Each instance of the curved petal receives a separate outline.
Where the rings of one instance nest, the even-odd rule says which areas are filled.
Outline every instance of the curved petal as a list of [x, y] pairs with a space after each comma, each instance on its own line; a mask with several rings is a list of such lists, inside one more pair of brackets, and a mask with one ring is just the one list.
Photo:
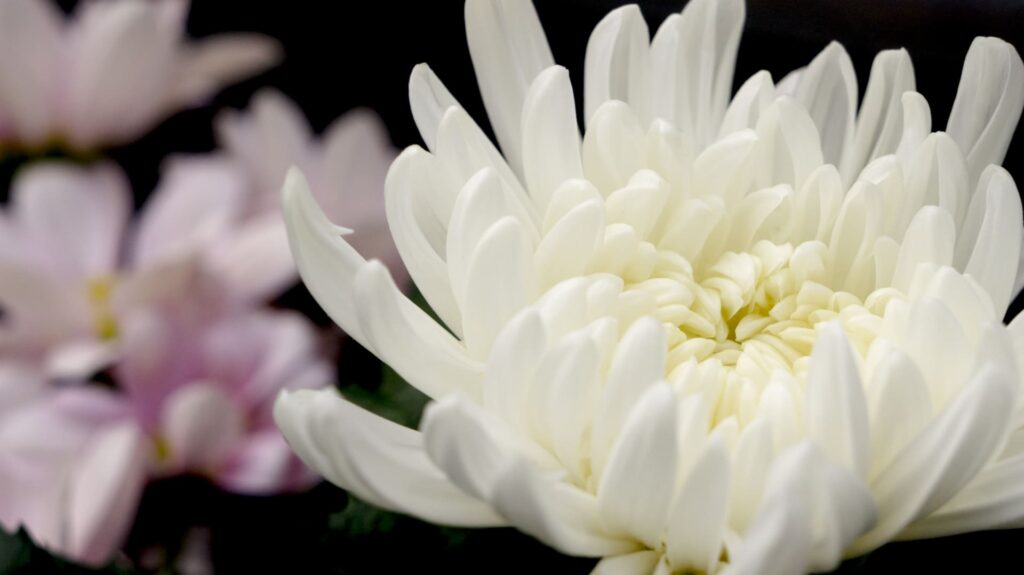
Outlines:
[[26, 250], [37, 249], [35, 264], [48, 265], [59, 274], [79, 279], [111, 275], [117, 267], [123, 236], [131, 212], [131, 198], [128, 183], [122, 172], [112, 164], [103, 164], [95, 168], [83, 168], [69, 164], [44, 163], [27, 168], [14, 182], [12, 197], [14, 222], [29, 240]]
[[669, 121], [683, 132], [688, 133], [698, 149], [707, 146], [719, 131], [719, 126], [729, 101], [737, 52], [745, 16], [745, 3], [735, 0], [695, 0], [687, 4], [680, 15], [667, 18], [656, 33], [651, 46], [653, 85], [653, 116]]
[[672, 389], [666, 382], [649, 388], [630, 411], [611, 453], [597, 489], [597, 503], [603, 519], [642, 541], [650, 548], [658, 548], [669, 516], [678, 466], [676, 397]]
[[650, 92], [650, 41], [648, 29], [640, 10], [637, 5], [627, 5], [610, 12], [599, 22], [592, 32], [588, 41], [584, 63], [584, 118], [587, 123], [600, 106], [608, 100], [617, 100], [628, 103], [640, 118], [649, 120]]
[[513, 0], [470, 0], [465, 3], [465, 16], [467, 40], [481, 95], [495, 134], [504, 154], [515, 171], [522, 175], [522, 112], [527, 93], [536, 76], [555, 63], [542, 27], [532, 2]]
[[291, 169], [283, 187], [284, 212], [290, 247], [300, 274], [306, 287], [331, 318], [352, 337], [361, 343], [368, 340], [359, 326], [354, 295], [354, 280], [359, 269], [366, 265], [365, 261], [341, 236], [349, 230], [335, 226], [329, 221], [317, 205], [302, 174], [296, 169]]
[[564, 67], [554, 66], [543, 70], [531, 84], [522, 106], [522, 122], [521, 145], [522, 171], [528, 191], [539, 212], [544, 213], [555, 191], [567, 180], [582, 178], [581, 142], [576, 120], [575, 102], [568, 72]]
[[836, 462], [850, 468], [858, 477], [865, 477], [868, 471], [870, 442], [868, 413], [859, 371], [853, 351], [839, 323], [831, 322], [819, 329], [808, 368], [807, 383], [806, 412], [808, 435], [821, 446], [824, 452]]
[[852, 142], [843, 155], [840, 165], [844, 181], [851, 182], [865, 166], [875, 159], [896, 152], [903, 132], [904, 121], [902, 99], [904, 93], [915, 90], [916, 86], [913, 65], [905, 49], [881, 51], [874, 59], [862, 105], [858, 115]]
[[358, 272], [354, 284], [354, 296], [361, 333], [365, 335], [367, 346], [411, 384], [433, 399], [458, 391], [475, 398], [480, 398], [483, 367], [469, 356], [464, 347], [430, 317], [401, 294], [383, 265], [376, 261], [370, 261]]
[[967, 159], [971, 177], [971, 182], [975, 182], [988, 165], [1002, 162], [1024, 107], [1024, 64], [1013, 45], [997, 38], [979, 37], [974, 40], [966, 57], [958, 91], [950, 114], [947, 131], [960, 147]]
[[506, 524], [488, 505], [472, 498], [454, 486], [426, 455], [421, 434], [368, 412], [346, 401], [333, 388], [319, 391], [305, 390], [281, 393], [274, 407], [274, 418], [292, 448], [305, 463], [325, 476], [328, 480], [379, 507], [416, 516], [425, 520], [446, 525], [473, 527], [501, 526]]
[[3, 120], [12, 124], [16, 137], [20, 142], [31, 146], [43, 144], [46, 138], [52, 135], [55, 112], [48, 106], [59, 78], [61, 53], [63, 48], [62, 18], [56, 7], [49, 3], [30, 0], [11, 0], [0, 4], [0, 95], [0, 107], [3, 111]]
[[172, 85], [170, 101], [177, 105], [191, 105], [210, 96], [222, 87], [263, 71], [279, 63], [284, 58], [281, 46], [270, 38], [256, 34], [234, 33], [220, 35], [195, 41], [183, 49], [176, 72], [176, 80]]
[[126, 537], [135, 515], [136, 508], [141, 497], [147, 463], [147, 441], [134, 424], [126, 423], [101, 432], [91, 442], [73, 474], [68, 494], [67, 527], [68, 548], [72, 556], [90, 565], [100, 565], [108, 561]]
[[420, 134], [429, 150], [436, 152], [436, 141], [439, 125], [447, 109], [459, 104], [444, 85], [427, 64], [421, 63], [414, 67], [410, 76], [409, 85], [409, 96], [411, 112]]
[[824, 161], [835, 165], [852, 145], [854, 134], [854, 122], [857, 104], [857, 80], [849, 55], [840, 43], [832, 42], [810, 63], [801, 75], [795, 97], [809, 113], [821, 136], [821, 144]]
[[984, 366], [968, 385], [933, 422], [894, 459], [892, 464], [870, 483], [879, 511], [879, 522], [874, 528], [855, 541], [848, 551], [852, 555], [864, 553], [887, 541], [917, 519], [928, 515], [951, 499], [991, 458], [995, 450], [1005, 439], [1015, 396], [1014, 384], [1006, 374], [990, 366]]

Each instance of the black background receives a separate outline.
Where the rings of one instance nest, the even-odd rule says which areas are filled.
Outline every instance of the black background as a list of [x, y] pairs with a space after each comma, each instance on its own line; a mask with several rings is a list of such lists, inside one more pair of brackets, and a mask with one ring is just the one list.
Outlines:
[[[317, 132], [350, 108], [363, 105], [379, 112], [399, 148], [420, 142], [407, 103], [407, 76], [415, 64], [427, 61], [456, 97], [483, 127], [486, 123], [465, 41], [462, 0], [392, 2], [303, 0], [268, 2], [195, 0], [187, 23], [191, 34], [198, 37], [229, 31], [256, 31], [279, 39], [287, 54], [282, 66], [224, 91], [207, 106], [183, 112], [167, 120], [139, 142], [110, 152], [129, 173], [140, 204], [157, 181], [161, 159], [172, 153], [208, 151], [215, 146], [211, 122], [218, 108], [243, 108], [256, 89], [274, 85], [299, 104]], [[255, 498], [221, 494], [199, 480], [185, 479], [154, 484], [147, 493], [129, 549], [134, 553], [155, 543], [173, 543], [190, 523], [211, 526], [217, 572], [314, 572], [347, 573], [417, 571], [466, 572], [519, 572], [532, 567], [569, 573], [587, 573], [590, 563], [555, 557], [543, 547], [502, 530], [480, 533], [440, 532], [406, 518], [373, 515], [354, 527], [352, 517], [336, 514], [347, 506], [344, 493], [328, 485], [299, 496]], [[905, 0], [888, 2], [823, 0], [748, 0], [746, 27], [739, 51], [735, 84], [764, 68], [776, 79], [807, 63], [832, 39], [840, 41], [852, 55], [862, 95], [874, 54], [885, 48], [907, 47], [914, 62], [918, 89], [931, 103], [934, 130], [944, 125], [958, 85], [963, 60], [972, 39], [979, 35], [997, 35], [1024, 50], [1024, 2], [997, 1]], [[1024, 546], [1024, 531], [981, 534], [891, 546], [845, 568], [859, 572], [884, 572], [912, 566], [923, 572], [1010, 566], [1019, 571], [1019, 548]], [[579, 95], [582, 84], [583, 55], [591, 29], [608, 11], [627, 2], [608, 0], [536, 0], [537, 8], [557, 62], [570, 70]], [[348, 343], [340, 356], [342, 384], [373, 385], [382, 369], [367, 353]], [[683, 8], [684, 0], [649, 0], [640, 4], [652, 33], [666, 16]], [[1018, 134], [1003, 165], [1019, 180], [1024, 180], [1024, 138]], [[298, 289], [282, 301], [326, 322], [313, 303]], [[380, 525], [395, 527], [390, 535], [374, 534]], [[61, 1], [62, 7], [71, 11], [76, 1]], [[460, 552], [453, 546], [459, 541], [470, 544]]]

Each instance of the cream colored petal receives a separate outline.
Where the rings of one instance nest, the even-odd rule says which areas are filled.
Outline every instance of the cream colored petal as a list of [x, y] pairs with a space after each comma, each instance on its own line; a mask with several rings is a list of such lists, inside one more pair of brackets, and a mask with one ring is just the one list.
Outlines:
[[346, 401], [333, 389], [282, 392], [274, 406], [274, 419], [292, 448], [305, 463], [337, 485], [350, 491], [356, 496], [382, 508], [416, 516], [425, 520], [446, 525], [473, 527], [503, 526], [507, 524], [485, 503], [471, 497], [459, 489], [430, 461], [424, 450], [422, 435], [418, 432], [398, 425], [364, 410]]
[[584, 81], [584, 117], [587, 122], [605, 101], [616, 100], [629, 104], [639, 117], [650, 120], [650, 39], [648, 29], [640, 10], [637, 5], [627, 5], [610, 12], [597, 24], [590, 36], [585, 54]]
[[468, 355], [464, 346], [442, 327], [403, 295], [395, 285], [383, 264], [375, 260], [369, 262], [359, 270], [354, 281], [354, 301], [361, 332], [366, 338], [364, 344], [411, 384], [431, 398], [438, 398], [458, 392], [474, 398], [480, 398], [484, 367]]
[[420, 63], [414, 67], [409, 79], [409, 101], [414, 120], [424, 142], [429, 150], [436, 152], [436, 141], [438, 128], [446, 110], [451, 107], [459, 105], [452, 95], [427, 64]]
[[857, 102], [857, 80], [850, 57], [842, 45], [832, 41], [807, 67], [801, 76], [795, 97], [806, 109], [814, 122], [821, 137], [822, 154], [825, 162], [836, 165], [853, 143]]
[[465, 20], [468, 45], [481, 94], [494, 132], [501, 147], [510, 164], [517, 173], [522, 174], [522, 157], [523, 141], [521, 120], [523, 107], [529, 88], [539, 73], [553, 65], [554, 61], [542, 27], [532, 3], [518, 0], [470, 0], [465, 3]]
[[853, 140], [843, 155], [840, 164], [844, 181], [852, 182], [864, 167], [873, 160], [896, 151], [903, 133], [904, 124], [902, 99], [904, 93], [915, 89], [915, 78], [912, 62], [905, 49], [881, 51], [874, 59], [862, 105], [858, 114]]
[[974, 40], [966, 57], [958, 91], [947, 125], [947, 131], [960, 147], [967, 159], [972, 182], [976, 181], [989, 164], [1000, 164], [1004, 157], [1024, 107], [1024, 65], [1014, 46], [1000, 39], [988, 37], [979, 37]]
[[[651, 548], [657, 548], [669, 517], [678, 466], [676, 398], [669, 384], [661, 383], [649, 388], [638, 400], [630, 411], [611, 453], [598, 487], [598, 506], [603, 519], [634, 536]], [[725, 514], [722, 508], [720, 517], [723, 522]]]
[[865, 477], [868, 473], [870, 441], [868, 412], [858, 367], [851, 347], [839, 322], [830, 322], [817, 330], [818, 334], [810, 360], [807, 377], [806, 413], [808, 434], [833, 461], [850, 469], [859, 477]]

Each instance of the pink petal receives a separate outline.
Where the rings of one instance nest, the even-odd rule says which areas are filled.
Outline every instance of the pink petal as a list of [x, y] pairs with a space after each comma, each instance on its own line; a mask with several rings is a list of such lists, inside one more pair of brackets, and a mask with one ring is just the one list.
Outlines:
[[68, 545], [72, 557], [87, 564], [99, 565], [109, 560], [113, 553], [123, 542], [134, 518], [145, 480], [148, 442], [133, 424], [124, 423], [105, 430], [93, 439], [73, 472], [68, 494], [69, 500], [67, 523]]
[[243, 34], [235, 33], [200, 40], [187, 47], [180, 58], [176, 81], [170, 99], [174, 104], [188, 105], [207, 97], [222, 87], [264, 70], [277, 64], [282, 58], [281, 47], [271, 39], [253, 34]]
[[9, 0], [0, 3], [0, 112], [12, 126], [15, 138], [21, 143], [29, 145], [41, 145], [50, 134], [54, 120], [53, 98], [62, 46], [62, 18], [51, 2], [41, 2], [37, 0]]
[[206, 249], [230, 230], [241, 213], [244, 189], [241, 176], [230, 162], [216, 156], [204, 157], [175, 158], [165, 170], [161, 183], [143, 210], [133, 246], [132, 258], [136, 266], [153, 265], [159, 261], [181, 256], [192, 251]]
[[306, 468], [295, 457], [279, 432], [275, 429], [268, 429], [251, 435], [234, 451], [225, 467], [215, 478], [218, 484], [230, 491], [254, 495], [269, 494], [305, 487], [315, 483], [316, 477], [312, 472], [296, 473]]
[[270, 213], [250, 221], [212, 247], [208, 263], [211, 273], [219, 280], [226, 295], [233, 301], [243, 304], [256, 304], [264, 302], [279, 294], [297, 281], [297, 272], [289, 246], [283, 220], [279, 213]]
[[85, 2], [75, 16], [73, 43], [70, 49], [75, 58], [69, 67], [70, 75], [66, 92], [70, 125], [68, 137], [73, 145], [83, 147], [120, 142], [131, 138], [157, 121], [166, 109], [167, 93], [174, 84], [167, 71], [174, 66], [181, 30], [167, 25], [167, 11], [159, 2]]
[[[43, 260], [35, 263], [45, 265], [53, 273], [63, 274], [66, 278], [79, 281], [111, 274], [116, 269], [122, 237], [131, 211], [130, 189], [124, 176], [113, 164], [104, 164], [92, 169], [61, 163], [45, 163], [30, 167], [20, 174], [13, 185], [13, 215], [27, 242], [37, 249], [36, 254]], [[87, 286], [81, 285], [83, 293]]]
[[179, 389], [166, 400], [163, 410], [161, 430], [169, 451], [172, 464], [176, 469], [188, 469], [196, 471], [208, 471], [219, 466], [245, 434], [244, 414], [224, 391], [212, 383], [199, 382]]

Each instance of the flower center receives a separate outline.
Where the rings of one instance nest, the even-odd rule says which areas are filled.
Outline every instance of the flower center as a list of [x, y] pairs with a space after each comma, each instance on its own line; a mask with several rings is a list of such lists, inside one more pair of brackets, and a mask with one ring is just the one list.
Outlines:
[[92, 312], [94, 328], [97, 337], [102, 340], [111, 340], [116, 339], [118, 332], [117, 320], [111, 304], [111, 298], [115, 285], [115, 280], [109, 276], [98, 276], [88, 280], [86, 287], [86, 293], [90, 308]]
[[[696, 267], [675, 253], [659, 253], [648, 277], [626, 283], [626, 290], [651, 299], [655, 317], [667, 325], [668, 341], [667, 379], [689, 392], [699, 393], [714, 390], [708, 399], [714, 406], [715, 423], [735, 415], [742, 426], [753, 416], [763, 390], [774, 381], [783, 380], [795, 385], [803, 378], [819, 324], [839, 319], [857, 351], [863, 356], [880, 331], [885, 305], [900, 292], [890, 288], [875, 291], [863, 300], [849, 293], [828, 288], [828, 250], [821, 242], [806, 242], [797, 246], [760, 241], [748, 253], [725, 252], [712, 265]], [[693, 382], [709, 379], [716, 381], [699, 384]]]

